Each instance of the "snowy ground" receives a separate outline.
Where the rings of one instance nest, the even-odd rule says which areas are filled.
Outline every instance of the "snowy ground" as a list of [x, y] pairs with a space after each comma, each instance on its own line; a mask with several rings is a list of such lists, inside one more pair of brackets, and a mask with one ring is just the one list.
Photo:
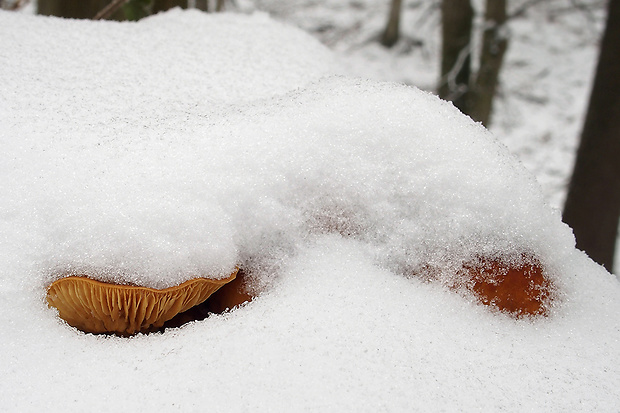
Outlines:
[[[486, 131], [434, 97], [409, 87], [330, 75], [345, 72], [330, 52], [304, 33], [276, 23], [264, 15], [212, 15], [175, 11], [134, 24], [82, 22], [0, 13], [0, 34], [8, 46], [0, 49], [0, 131], [1, 153], [0, 255], [0, 348], [0, 405], [7, 411], [103, 411], [288, 410], [355, 411], [468, 410], [615, 411], [620, 399], [620, 287], [616, 279], [573, 248], [571, 233], [549, 206], [532, 177]], [[83, 334], [65, 325], [43, 301], [48, 281], [72, 272], [88, 272], [100, 278], [156, 286], [173, 284], [198, 272], [221, 275], [237, 264], [251, 269], [266, 292], [240, 309], [159, 334], [124, 339]], [[479, 305], [472, 296], [447, 289], [441, 282], [426, 282], [410, 275], [431, 266], [447, 277], [462, 263], [482, 254], [517, 261], [522, 253], [536, 255], [557, 287], [557, 298], [547, 317], [517, 320]]]

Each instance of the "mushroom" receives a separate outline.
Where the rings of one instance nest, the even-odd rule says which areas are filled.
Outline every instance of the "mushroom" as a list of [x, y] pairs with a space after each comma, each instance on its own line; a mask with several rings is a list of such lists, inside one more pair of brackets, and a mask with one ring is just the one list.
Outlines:
[[162, 327], [165, 322], [171, 319], [177, 314], [201, 303], [222, 286], [234, 280], [238, 270], [236, 270], [226, 278], [222, 279], [195, 278], [176, 286], [159, 290], [145, 287], [120, 285], [97, 281], [84, 276], [71, 276], [57, 280], [48, 287], [47, 298], [48, 305], [58, 308], [59, 316], [72, 326], [85, 332], [96, 333], [113, 333], [125, 336], [141, 332], [147, 332]]
[[236, 278], [215, 292], [205, 303], [210, 313], [221, 313], [239, 306], [245, 303], [252, 301], [254, 297], [253, 292], [249, 285], [249, 275], [241, 269], [237, 274]]
[[549, 279], [542, 266], [538, 260], [531, 258], [517, 265], [510, 265], [495, 259], [481, 259], [476, 262], [464, 265], [465, 287], [474, 294], [482, 304], [494, 307], [515, 317], [532, 316], [548, 316], [549, 305], [554, 300], [554, 283]]
[[414, 275], [426, 281], [439, 281], [443, 279], [446, 286], [453, 291], [472, 294], [479, 303], [491, 307], [516, 318], [532, 316], [547, 316], [553, 302], [557, 297], [557, 289], [553, 279], [549, 277], [543, 266], [537, 258], [524, 255], [518, 259], [477, 257], [470, 261], [463, 263], [461, 269], [450, 275], [442, 276], [442, 271], [438, 268], [428, 265], [423, 266], [420, 270], [414, 271]]

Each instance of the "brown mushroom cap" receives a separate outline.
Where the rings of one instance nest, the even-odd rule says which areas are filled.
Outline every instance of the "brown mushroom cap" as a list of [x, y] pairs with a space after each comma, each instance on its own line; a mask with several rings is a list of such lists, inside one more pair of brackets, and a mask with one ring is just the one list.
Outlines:
[[540, 263], [535, 258], [518, 265], [509, 265], [496, 260], [485, 259], [473, 264], [465, 265], [466, 286], [483, 304], [491, 306], [516, 317], [529, 316], [544, 316], [548, 315], [549, 306], [554, 299], [554, 283], [549, 279]]
[[[553, 303], [557, 297], [557, 287], [553, 279], [549, 277], [540, 261], [534, 257], [524, 255], [519, 259], [505, 259], [478, 257], [472, 261], [463, 263], [462, 269], [449, 277], [443, 279], [447, 287], [458, 292], [472, 294], [482, 304], [496, 309], [517, 318], [532, 316], [548, 316]], [[441, 271], [434, 267], [427, 265], [412, 274], [426, 281], [437, 281], [442, 279]]]
[[165, 322], [171, 319], [177, 314], [203, 302], [223, 285], [236, 278], [237, 269], [227, 278], [218, 280], [203, 278], [192, 279], [177, 286], [159, 290], [145, 287], [118, 285], [93, 280], [84, 276], [72, 276], [60, 279], [51, 284], [47, 293], [47, 304], [58, 309], [60, 317], [70, 325], [86, 332], [95, 333], [113, 333], [121, 335], [130, 335], [140, 332], [145, 332], [162, 327]]

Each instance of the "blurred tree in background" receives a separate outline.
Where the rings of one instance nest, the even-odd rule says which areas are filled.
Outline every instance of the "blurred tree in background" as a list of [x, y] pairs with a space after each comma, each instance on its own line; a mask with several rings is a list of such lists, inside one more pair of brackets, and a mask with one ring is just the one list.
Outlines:
[[[70, 18], [85, 19], [91, 19], [95, 17], [99, 11], [105, 8], [110, 2], [110, 0], [39, 0], [37, 4], [37, 14]], [[123, 15], [121, 11], [113, 15], [112, 18], [118, 20], [123, 19]]]
[[491, 116], [493, 100], [495, 96], [500, 72], [508, 45], [508, 31], [506, 26], [507, 18], [507, 0], [487, 0], [484, 15], [482, 45], [479, 60], [479, 67], [474, 79], [470, 81], [470, 88], [469, 101], [467, 105], [468, 114], [475, 120], [481, 122], [485, 125], [489, 125]]
[[472, 29], [473, 25], [474, 13], [470, 0], [442, 0], [441, 7], [442, 48], [441, 59], [441, 78], [438, 88], [438, 93], [441, 98], [451, 101], [464, 113], [468, 113], [467, 104], [469, 95], [471, 70]]
[[223, 11], [225, 4], [225, 0], [193, 0], [78, 0], [38, 0], [37, 13], [43, 15], [48, 15], [69, 18], [89, 19], [100, 18], [118, 20], [138, 20], [147, 16], [171, 9], [176, 7], [187, 8], [191, 5], [193, 7], [205, 11]]
[[388, 21], [385, 29], [381, 37], [381, 44], [387, 47], [391, 47], [395, 45], [399, 38], [399, 30], [402, 6], [402, 0], [392, 0], [391, 2], [389, 15], [388, 16]]
[[444, 99], [452, 101], [463, 112], [486, 126], [490, 124], [493, 99], [495, 95], [503, 60], [508, 44], [508, 39], [506, 27], [507, 15], [507, 0], [486, 0], [484, 19], [482, 26], [482, 43], [477, 64], [477, 73], [472, 71], [474, 51], [473, 35], [472, 31], [475, 14], [471, 4], [470, 0], [443, 0], [441, 5], [442, 21], [442, 44], [441, 77], [437, 93]]
[[563, 214], [563, 221], [573, 228], [578, 248], [584, 251], [593, 259], [604, 266], [607, 270], [612, 271], [620, 214], [620, 0], [610, 0], [606, 27], [602, 38], [600, 54], [580, 142]]
[[18, 10], [24, 7], [29, 1], [30, 0], [0, 0], [0, 9], [12, 11]]
[[154, 14], [174, 8], [179, 7], [184, 9], [188, 7], [188, 0], [152, 0], [152, 8], [151, 13]]

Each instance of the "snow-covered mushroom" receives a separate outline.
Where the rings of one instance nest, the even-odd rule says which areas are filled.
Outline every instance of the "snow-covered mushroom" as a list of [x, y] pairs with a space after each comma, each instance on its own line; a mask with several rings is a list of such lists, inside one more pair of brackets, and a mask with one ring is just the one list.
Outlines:
[[490, 306], [516, 317], [529, 316], [546, 316], [554, 300], [554, 283], [547, 277], [543, 268], [537, 260], [529, 259], [519, 263], [505, 263], [496, 259], [482, 259], [475, 263], [466, 264], [463, 276], [466, 288], [473, 293], [482, 304]]
[[473, 296], [478, 303], [516, 318], [536, 316], [548, 316], [550, 311], [558, 297], [559, 287], [540, 261], [536, 258], [525, 254], [518, 257], [489, 257], [479, 256], [461, 264], [460, 268], [446, 271], [442, 268], [430, 265], [424, 265], [421, 270], [414, 271], [412, 275], [427, 281], [441, 282], [451, 290], [466, 296]]
[[224, 285], [235, 279], [238, 270], [223, 279], [195, 278], [173, 287], [161, 289], [107, 283], [94, 280], [84, 276], [72, 276], [60, 279], [51, 284], [47, 293], [47, 304], [58, 309], [59, 316], [72, 326], [86, 332], [95, 333], [113, 333], [121, 335], [130, 335], [140, 332], [147, 332], [161, 327], [176, 315], [189, 309], [205, 301], [212, 294]]

